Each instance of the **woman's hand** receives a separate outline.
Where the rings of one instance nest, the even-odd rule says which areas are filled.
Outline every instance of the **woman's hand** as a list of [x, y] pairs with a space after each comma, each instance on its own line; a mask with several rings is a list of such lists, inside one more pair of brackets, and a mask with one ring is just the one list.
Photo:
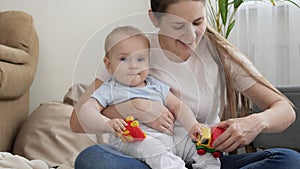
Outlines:
[[175, 119], [172, 113], [164, 106], [161, 103], [154, 101], [143, 99], [135, 99], [132, 102], [134, 108], [140, 113], [136, 113], [135, 116], [137, 118], [141, 121], [143, 122], [150, 127], [164, 133], [172, 135], [173, 133], [174, 121]]
[[263, 119], [260, 118], [259, 114], [255, 114], [242, 118], [230, 119], [222, 122], [217, 125], [219, 127], [226, 129], [224, 133], [217, 138], [213, 145], [216, 149], [225, 152], [231, 152], [237, 149], [238, 148], [245, 146], [252, 142], [258, 134], [262, 132], [265, 127], [263, 120]]
[[165, 107], [161, 104], [161, 103], [145, 99], [136, 98], [119, 104], [107, 107], [104, 111], [102, 111], [103, 115], [112, 119], [115, 118], [124, 118], [130, 115], [149, 126], [150, 127], [159, 131], [169, 134], [173, 134], [174, 119], [175, 119], [172, 113]]
[[164, 107], [162, 112], [161, 113], [157, 115], [157, 117], [153, 119], [154, 120], [145, 124], [152, 128], [162, 132], [168, 134], [172, 135], [173, 133], [174, 121], [175, 119], [173, 115], [168, 109]]

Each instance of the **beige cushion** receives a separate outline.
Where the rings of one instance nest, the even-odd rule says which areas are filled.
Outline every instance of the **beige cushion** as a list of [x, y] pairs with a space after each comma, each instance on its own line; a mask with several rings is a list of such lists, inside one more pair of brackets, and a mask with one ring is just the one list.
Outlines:
[[73, 168], [74, 161], [80, 151], [89, 146], [96, 144], [96, 138], [94, 135], [78, 134], [72, 132], [69, 127], [69, 120], [73, 107], [69, 105], [59, 102], [49, 102], [41, 105], [33, 112], [27, 121], [21, 129], [17, 138], [14, 146], [13, 153], [20, 155], [30, 160], [35, 159], [39, 159], [45, 161], [50, 167], [59, 166], [65, 166], [62, 168]]
[[69, 104], [69, 105], [73, 106], [77, 103], [78, 99], [85, 91], [88, 87], [88, 85], [84, 84], [82, 84], [78, 83], [80, 84], [75, 84], [70, 87], [64, 97], [63, 101], [65, 104]]

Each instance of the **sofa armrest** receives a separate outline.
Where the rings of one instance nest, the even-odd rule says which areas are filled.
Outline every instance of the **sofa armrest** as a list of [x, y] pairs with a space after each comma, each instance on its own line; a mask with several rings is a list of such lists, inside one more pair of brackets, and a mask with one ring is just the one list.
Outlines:
[[25, 12], [21, 11], [7, 11], [3, 12], [0, 12], [0, 79], [0, 100], [7, 100], [16, 99], [23, 95], [30, 87], [31, 85], [36, 71], [39, 53], [39, 42], [37, 34], [34, 25], [33, 17], [29, 14]]
[[19, 98], [21, 96], [29, 89], [32, 82], [35, 74], [35, 70], [32, 70], [32, 67], [28, 64], [14, 64], [6, 62], [0, 62], [0, 100], [6, 100]]
[[3, 61], [11, 63], [19, 64], [23, 64], [28, 63], [30, 59], [30, 55], [26, 52], [25, 51], [20, 49], [7, 46], [3, 45], [0, 44], [0, 61]]

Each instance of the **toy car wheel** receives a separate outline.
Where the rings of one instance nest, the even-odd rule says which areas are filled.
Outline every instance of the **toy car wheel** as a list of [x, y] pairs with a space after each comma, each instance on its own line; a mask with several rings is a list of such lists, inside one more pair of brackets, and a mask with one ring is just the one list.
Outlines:
[[203, 149], [198, 149], [197, 152], [199, 155], [203, 155], [207, 152]]
[[221, 153], [219, 152], [213, 152], [212, 155], [216, 158], [217, 158], [221, 157]]

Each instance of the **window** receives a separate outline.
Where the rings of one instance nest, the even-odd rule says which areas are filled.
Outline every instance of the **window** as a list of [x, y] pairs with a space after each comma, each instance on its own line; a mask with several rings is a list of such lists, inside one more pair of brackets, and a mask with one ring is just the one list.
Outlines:
[[300, 24], [299, 20], [300, 16], [300, 9], [291, 4], [279, 4], [275, 7], [261, 2], [250, 2], [244, 4], [238, 11], [236, 19], [236, 24], [229, 38], [231, 42], [250, 58], [251, 61], [256, 65], [259, 70], [270, 82], [276, 86], [285, 85], [300, 85], [300, 78], [299, 74], [300, 70]]

